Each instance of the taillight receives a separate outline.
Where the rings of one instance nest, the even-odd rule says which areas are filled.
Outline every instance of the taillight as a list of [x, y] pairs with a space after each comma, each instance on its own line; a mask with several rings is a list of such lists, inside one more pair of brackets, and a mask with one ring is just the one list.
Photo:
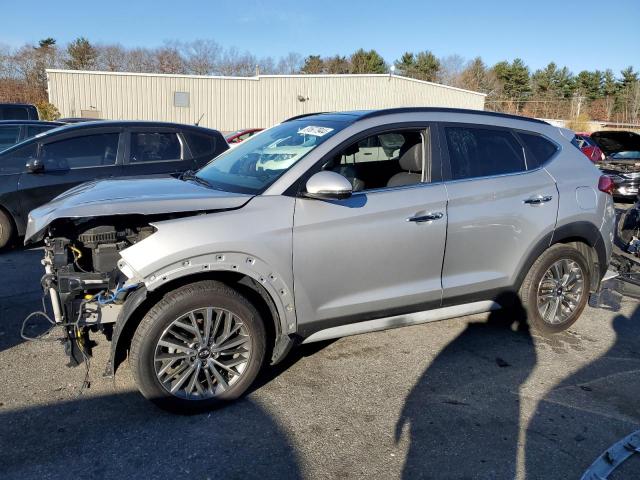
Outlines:
[[613, 195], [614, 187], [615, 189], [615, 184], [613, 180], [608, 176], [604, 175], [601, 175], [599, 179], [598, 185], [598, 189], [601, 191], [610, 195]]

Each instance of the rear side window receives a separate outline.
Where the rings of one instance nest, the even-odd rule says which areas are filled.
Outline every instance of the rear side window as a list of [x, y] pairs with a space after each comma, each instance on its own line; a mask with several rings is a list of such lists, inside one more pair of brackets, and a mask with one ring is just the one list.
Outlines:
[[157, 162], [175, 160], [179, 160], [182, 158], [181, 151], [181, 146], [177, 134], [173, 132], [133, 132], [131, 135], [131, 145], [129, 162], [132, 164], [148, 162]]
[[108, 133], [104, 134], [89, 135], [67, 139], [43, 145], [41, 155], [44, 164], [45, 170], [63, 170], [114, 165], [116, 161], [119, 133]]
[[537, 168], [541, 166], [549, 160], [557, 151], [557, 146], [550, 141], [539, 135], [522, 133], [518, 131], [518, 135], [525, 146], [527, 150], [527, 166], [529, 170]]
[[28, 120], [30, 117], [28, 108], [21, 106], [4, 106], [0, 108], [0, 118], [7, 120]]
[[445, 136], [450, 159], [452, 179], [462, 179], [482, 177], [526, 171], [523, 149], [511, 132], [505, 130], [470, 127], [464, 127], [445, 127]]
[[193, 157], [199, 157], [208, 156], [213, 157], [216, 147], [216, 140], [214, 136], [205, 135], [187, 132], [183, 133], [183, 134], [187, 141]]
[[0, 126], [0, 151], [1, 151], [17, 143], [18, 143], [20, 135], [20, 126], [12, 126]]

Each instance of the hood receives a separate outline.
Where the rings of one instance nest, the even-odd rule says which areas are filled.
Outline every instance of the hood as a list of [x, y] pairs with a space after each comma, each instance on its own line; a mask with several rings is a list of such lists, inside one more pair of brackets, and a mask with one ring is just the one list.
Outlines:
[[602, 131], [592, 133], [590, 138], [594, 140], [597, 144], [607, 156], [617, 153], [622, 152], [640, 151], [640, 135], [629, 131]]
[[30, 212], [25, 237], [25, 243], [38, 240], [43, 230], [55, 220], [62, 218], [78, 218], [133, 214], [149, 215], [169, 213], [212, 211], [239, 208], [246, 204], [253, 196], [215, 190], [191, 181], [185, 181], [170, 177], [154, 178], [147, 177], [96, 181], [83, 184], [69, 190], [55, 198], [50, 202]]

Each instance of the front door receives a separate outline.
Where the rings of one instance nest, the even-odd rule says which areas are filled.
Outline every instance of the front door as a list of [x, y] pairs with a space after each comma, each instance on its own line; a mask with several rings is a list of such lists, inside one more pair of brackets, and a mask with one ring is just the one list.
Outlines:
[[25, 172], [20, 175], [18, 186], [18, 193], [21, 210], [25, 215], [30, 211], [44, 204], [65, 191], [81, 183], [94, 180], [120, 176], [121, 168], [117, 161], [118, 148], [120, 132], [105, 132], [73, 137], [50, 142], [41, 145], [38, 157], [45, 168], [41, 172], [35, 173]]
[[295, 208], [293, 237], [293, 259], [296, 307], [300, 331], [303, 335], [341, 324], [438, 307], [441, 301], [441, 272], [446, 236], [446, 192], [443, 184], [424, 181], [431, 175], [423, 175], [423, 167], [429, 170], [431, 156], [422, 154], [424, 144], [429, 150], [427, 130], [390, 132], [382, 135], [401, 135], [397, 149], [387, 149], [387, 154], [367, 155], [372, 144], [380, 144], [379, 139], [359, 141], [349, 146], [327, 161], [323, 168], [339, 172], [349, 178], [357, 191], [347, 200], [327, 201], [298, 197]]

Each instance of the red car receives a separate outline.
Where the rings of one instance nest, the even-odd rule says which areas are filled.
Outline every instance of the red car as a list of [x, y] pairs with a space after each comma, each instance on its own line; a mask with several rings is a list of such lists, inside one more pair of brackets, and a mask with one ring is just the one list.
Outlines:
[[604, 160], [605, 156], [600, 148], [591, 138], [589, 133], [581, 132], [576, 133], [574, 141], [572, 143], [582, 151], [593, 163], [597, 163]]
[[245, 140], [249, 138], [264, 129], [258, 128], [254, 128], [252, 129], [248, 129], [240, 130], [233, 132], [229, 133], [226, 137], [227, 143], [231, 145], [240, 143]]

